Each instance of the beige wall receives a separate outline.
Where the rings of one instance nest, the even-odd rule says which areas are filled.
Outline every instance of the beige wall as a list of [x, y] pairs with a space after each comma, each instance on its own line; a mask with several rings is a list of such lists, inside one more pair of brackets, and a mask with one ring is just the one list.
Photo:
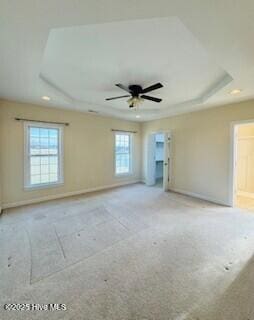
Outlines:
[[230, 151], [230, 132], [231, 122], [236, 121], [250, 119], [254, 119], [254, 101], [245, 102], [213, 108], [205, 110], [154, 121], [150, 121], [143, 124], [143, 179], [146, 180], [147, 166], [147, 143], [149, 134], [156, 131], [167, 130], [172, 130], [173, 138], [173, 164], [172, 162], [173, 178], [172, 187], [176, 190], [187, 193], [195, 194], [219, 203], [229, 204], [229, 196]]
[[1, 135], [1, 129], [3, 124], [2, 121], [2, 116], [1, 101], [0, 104], [0, 215], [2, 211], [2, 179], [3, 181], [2, 176], [2, 164], [1, 166], [2, 158], [1, 156], [2, 152]]
[[238, 138], [245, 138], [254, 137], [254, 123], [249, 123], [251, 124], [244, 124], [237, 126], [237, 134]]
[[2, 212], [2, 180], [1, 171], [0, 174], [0, 215]]
[[[6, 206], [24, 201], [73, 192], [139, 180], [141, 175], [141, 143], [140, 124], [132, 122], [82, 113], [52, 108], [48, 108], [31, 105], [4, 101], [0, 101], [0, 109], [2, 121], [0, 129], [0, 156], [2, 169], [2, 204]], [[29, 191], [24, 190], [24, 181], [23, 177], [24, 167], [24, 141], [23, 122], [15, 121], [14, 117], [20, 117], [39, 120], [52, 121], [70, 122], [70, 126], [64, 128], [64, 185], [59, 187]], [[111, 128], [118, 129], [139, 131], [134, 136], [134, 152], [133, 175], [129, 177], [115, 177], [114, 172], [114, 136]]]
[[254, 125], [252, 124], [250, 125], [242, 125], [238, 127], [237, 134], [238, 139], [237, 144], [237, 193], [241, 192], [250, 193], [254, 194]]
[[[173, 138], [173, 181], [172, 188], [182, 192], [194, 194], [220, 203], [229, 204], [229, 182], [230, 146], [230, 127], [232, 122], [241, 120], [254, 119], [254, 100], [205, 110], [154, 121], [147, 122], [141, 125], [136, 123], [82, 113], [18, 103], [3, 101], [0, 104], [0, 113], [2, 120], [0, 124], [0, 157], [2, 174], [0, 174], [0, 180], [2, 188], [2, 205], [7, 205], [24, 201], [69, 193], [88, 189], [95, 188], [133, 181], [140, 180], [141, 166], [141, 159], [143, 166], [143, 179], [146, 180], [147, 158], [147, 142], [149, 134], [156, 131], [172, 130]], [[15, 121], [14, 117], [22, 117], [41, 120], [70, 122], [70, 127], [65, 127], [64, 140], [64, 176], [65, 182], [63, 186], [54, 188], [31, 191], [25, 191], [23, 187], [23, 123]], [[119, 178], [114, 176], [113, 145], [113, 135], [110, 128], [139, 131], [134, 136], [134, 173], [133, 177]], [[142, 127], [142, 137], [140, 133]]]

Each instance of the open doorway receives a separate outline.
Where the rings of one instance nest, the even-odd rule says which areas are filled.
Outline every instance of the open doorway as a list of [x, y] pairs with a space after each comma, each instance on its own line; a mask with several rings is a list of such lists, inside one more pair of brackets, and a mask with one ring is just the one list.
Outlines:
[[147, 177], [146, 184], [150, 186], [155, 186], [159, 188], [163, 188], [163, 189], [168, 191], [171, 180], [171, 155], [170, 151], [171, 141], [171, 134], [168, 132], [157, 132], [149, 135], [148, 146], [148, 156]]
[[254, 122], [250, 123], [244, 123], [235, 125], [234, 130], [234, 159], [235, 157], [234, 166], [234, 191], [233, 195], [234, 197], [233, 202], [234, 206], [241, 208], [249, 209], [254, 211]]
[[163, 174], [164, 156], [164, 134], [160, 133], [156, 134], [155, 135], [155, 186], [163, 188]]

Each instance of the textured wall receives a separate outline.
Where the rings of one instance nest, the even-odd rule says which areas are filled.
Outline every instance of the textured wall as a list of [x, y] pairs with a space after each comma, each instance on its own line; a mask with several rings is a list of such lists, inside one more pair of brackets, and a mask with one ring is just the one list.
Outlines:
[[[0, 156], [2, 164], [2, 196], [3, 204], [6, 205], [22, 201], [40, 198], [88, 189], [106, 186], [139, 180], [141, 176], [141, 145], [140, 124], [132, 122], [71, 111], [64, 110], [53, 108], [48, 108], [31, 105], [12, 102], [2, 101], [0, 104], [2, 119], [1, 134], [1, 152]], [[23, 122], [14, 121], [14, 117], [20, 117], [39, 120], [70, 122], [70, 126], [64, 128], [64, 185], [58, 187], [29, 191], [25, 191], [23, 178], [24, 170], [24, 127]], [[139, 131], [134, 136], [134, 149], [133, 176], [117, 177], [114, 174], [114, 135], [110, 128]]]
[[173, 179], [172, 184], [173, 189], [184, 192], [197, 194], [214, 201], [229, 204], [230, 144], [231, 122], [236, 121], [250, 119], [254, 119], [254, 101], [248, 101], [199, 111], [159, 120], [150, 121], [143, 124], [143, 180], [146, 180], [147, 168], [147, 143], [149, 134], [158, 131], [172, 130], [173, 138], [173, 159], [172, 167]]

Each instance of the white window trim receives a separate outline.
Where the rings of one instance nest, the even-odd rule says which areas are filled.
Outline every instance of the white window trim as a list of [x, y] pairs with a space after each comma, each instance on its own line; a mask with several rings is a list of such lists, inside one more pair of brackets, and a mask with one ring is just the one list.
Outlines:
[[[24, 189], [27, 190], [31, 190], [48, 188], [55, 187], [63, 185], [64, 181], [64, 173], [63, 154], [64, 156], [63, 142], [64, 134], [63, 125], [53, 124], [49, 123], [33, 122], [26, 121], [25, 123], [24, 121]], [[31, 185], [30, 182], [30, 173], [29, 150], [29, 130], [28, 130], [30, 126], [34, 127], [43, 128], [54, 128], [59, 130], [59, 168], [58, 166], [59, 173], [58, 171], [59, 177], [59, 181], [55, 182], [38, 184], [36, 185]]]
[[[128, 132], [119, 131], [115, 131], [114, 134], [114, 173], [115, 177], [120, 177], [129, 176], [133, 175], [133, 134]], [[128, 173], [116, 173], [116, 135], [129, 135], [130, 141], [130, 169]]]

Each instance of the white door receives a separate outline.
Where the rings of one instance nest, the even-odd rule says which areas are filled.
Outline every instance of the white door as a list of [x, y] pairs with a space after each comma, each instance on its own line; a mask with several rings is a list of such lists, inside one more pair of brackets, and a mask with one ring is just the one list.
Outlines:
[[169, 132], [164, 134], [164, 157], [163, 176], [163, 190], [165, 191], [169, 190], [171, 183], [171, 170], [172, 164], [171, 157], [172, 159], [171, 150], [172, 141], [171, 132], [170, 134]]
[[156, 165], [155, 167], [155, 149], [156, 143], [155, 134], [150, 134], [148, 140], [148, 152], [147, 157], [148, 155], [147, 168], [147, 175], [146, 184], [150, 186], [155, 185], [156, 181], [155, 174]]

